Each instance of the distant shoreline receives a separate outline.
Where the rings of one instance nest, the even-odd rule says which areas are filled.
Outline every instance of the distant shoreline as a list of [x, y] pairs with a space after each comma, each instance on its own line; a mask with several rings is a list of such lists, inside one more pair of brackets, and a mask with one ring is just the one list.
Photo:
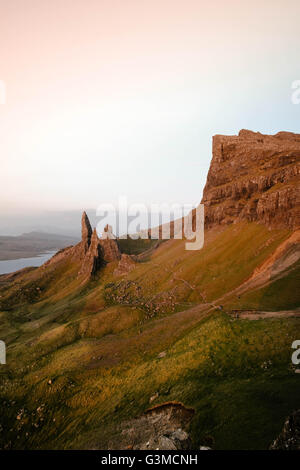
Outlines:
[[49, 250], [25, 252], [18, 252], [14, 255], [13, 253], [7, 255], [3, 254], [3, 256], [0, 252], [0, 262], [3, 261], [16, 261], [22, 259], [28, 259], [40, 257], [44, 255], [46, 255], [50, 253], [56, 253], [58, 250], [53, 249], [55, 250]]
[[39, 267], [51, 258], [58, 250], [51, 250], [32, 257], [23, 257], [15, 259], [5, 260], [0, 260], [0, 276], [13, 273], [22, 269], [32, 267]]
[[28, 259], [41, 257], [44, 255], [50, 254], [50, 253], [54, 254], [60, 249], [54, 250], [31, 251], [25, 252], [22, 251], [5, 255], [0, 252], [0, 262], [3, 261], [17, 261], [21, 259]]
[[68, 236], [53, 234], [34, 232], [22, 235], [21, 236], [9, 237], [0, 236], [0, 261], [6, 261], [38, 257], [51, 252], [55, 252], [68, 246], [76, 244], [79, 240], [77, 238]]

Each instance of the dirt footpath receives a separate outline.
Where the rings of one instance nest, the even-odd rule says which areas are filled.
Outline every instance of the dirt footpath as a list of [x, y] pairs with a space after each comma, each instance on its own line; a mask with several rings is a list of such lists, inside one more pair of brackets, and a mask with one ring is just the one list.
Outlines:
[[293, 310], [288, 310], [271, 312], [267, 311], [233, 311], [230, 315], [238, 319], [242, 319], [255, 320], [273, 318], [281, 318], [296, 317], [300, 317], [300, 309], [297, 309]]

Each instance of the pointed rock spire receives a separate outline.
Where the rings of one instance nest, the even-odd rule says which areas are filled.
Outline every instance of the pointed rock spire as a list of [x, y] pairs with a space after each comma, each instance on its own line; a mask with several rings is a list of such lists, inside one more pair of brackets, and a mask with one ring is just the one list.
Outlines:
[[82, 244], [83, 242], [85, 252], [87, 251], [89, 247], [91, 242], [92, 232], [92, 228], [88, 217], [85, 211], [84, 213], [83, 211], [81, 223], [82, 227]]
[[88, 249], [83, 259], [81, 267], [79, 274], [84, 275], [88, 277], [95, 275], [98, 270], [102, 267], [104, 263], [102, 251], [99, 239], [97, 233], [96, 229], [94, 229], [90, 238], [90, 244]]
[[121, 255], [118, 244], [112, 232], [112, 228], [108, 225], [104, 228], [105, 238], [103, 239], [99, 239], [95, 228], [93, 231], [87, 215], [84, 211], [82, 217], [82, 241], [79, 243], [74, 255], [81, 260], [81, 266], [78, 275], [83, 275], [86, 277], [90, 277], [96, 274], [99, 269], [107, 263], [121, 259]]

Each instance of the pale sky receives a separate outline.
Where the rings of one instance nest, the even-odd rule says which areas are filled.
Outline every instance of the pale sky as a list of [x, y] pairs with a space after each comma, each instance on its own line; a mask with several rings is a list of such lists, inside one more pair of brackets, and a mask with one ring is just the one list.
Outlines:
[[6, 83], [6, 103], [0, 105], [0, 215], [16, 211], [79, 210], [98, 206], [102, 202], [115, 202], [119, 195], [126, 195], [131, 202], [157, 203], [164, 202], [195, 203], [200, 202], [211, 157], [211, 137], [215, 134], [236, 134], [242, 127], [269, 134], [284, 130], [299, 132], [300, 106], [291, 103], [292, 82], [300, 78], [299, 52], [300, 48], [300, 0], [243, 0], [0, 0], [0, 79]]

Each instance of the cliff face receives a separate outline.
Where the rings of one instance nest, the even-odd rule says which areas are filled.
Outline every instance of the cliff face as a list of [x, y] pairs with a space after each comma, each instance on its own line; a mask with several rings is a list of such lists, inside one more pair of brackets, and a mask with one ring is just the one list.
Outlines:
[[213, 156], [203, 194], [202, 202], [205, 206], [205, 223], [207, 228], [219, 224], [228, 224], [242, 220], [257, 221], [272, 227], [286, 227], [294, 229], [300, 226], [299, 202], [300, 144], [300, 134], [281, 132], [273, 136], [265, 135], [245, 130], [241, 130], [238, 136], [227, 136], [217, 135], [213, 137]]

